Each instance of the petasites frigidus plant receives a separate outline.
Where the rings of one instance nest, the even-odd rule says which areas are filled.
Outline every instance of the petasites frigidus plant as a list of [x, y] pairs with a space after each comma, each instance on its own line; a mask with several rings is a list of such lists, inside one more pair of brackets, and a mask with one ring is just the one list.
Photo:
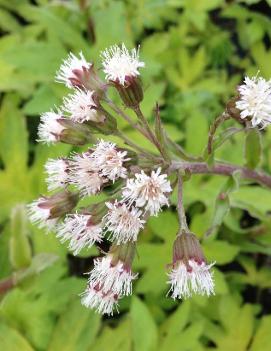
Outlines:
[[[170, 196], [176, 185], [178, 189], [178, 205], [179, 229], [173, 247], [173, 258], [168, 273], [170, 288], [168, 295], [175, 299], [184, 299], [196, 294], [209, 296], [215, 294], [215, 285], [212, 272], [213, 263], [208, 263], [203, 254], [198, 237], [188, 229], [183, 203], [183, 182], [188, 181], [191, 175], [199, 173], [226, 175], [230, 179], [237, 177], [271, 187], [271, 176], [254, 170], [259, 157], [252, 152], [255, 143], [259, 151], [261, 145], [259, 127], [266, 127], [271, 121], [271, 82], [258, 76], [251, 78], [246, 77], [244, 83], [238, 87], [236, 94], [226, 105], [225, 109], [210, 127], [209, 136], [206, 147], [201, 156], [196, 158], [187, 154], [180, 145], [171, 140], [163, 127], [157, 104], [154, 115], [155, 124], [153, 128], [142, 112], [140, 105], [144, 96], [139, 70], [146, 65], [139, 58], [139, 48], [130, 51], [122, 44], [105, 50], [101, 55], [105, 81], [99, 77], [93, 63], [87, 61], [81, 52], [78, 57], [71, 53], [61, 66], [56, 77], [57, 81], [63, 83], [73, 91], [63, 99], [63, 105], [56, 111], [43, 113], [38, 131], [38, 140], [43, 143], [52, 144], [61, 142], [79, 146], [86, 145], [82, 153], [73, 153], [68, 157], [49, 159], [45, 166], [48, 188], [53, 193], [48, 196], [43, 196], [29, 205], [29, 216], [31, 221], [46, 229], [55, 231], [60, 241], [68, 244], [70, 250], [76, 255], [83, 249], [87, 249], [94, 245], [100, 248], [102, 241], [112, 242], [108, 252], [101, 251], [102, 256], [95, 259], [93, 268], [89, 275], [87, 287], [82, 294], [82, 304], [103, 314], [113, 314], [114, 310], [118, 310], [118, 302], [124, 296], [132, 294], [132, 283], [138, 276], [132, 269], [138, 238], [147, 221], [150, 216], [158, 216], [164, 207], [170, 206]], [[214, 151], [235, 133], [242, 131], [246, 132], [247, 167], [214, 161]], [[117, 119], [123, 119], [154, 146], [156, 152], [151, 152], [136, 144], [117, 128]], [[82, 208], [77, 206], [81, 199], [96, 196], [102, 192], [106, 195], [106, 199]], [[216, 136], [217, 127], [231, 118], [242, 127], [226, 129], [222, 137]], [[116, 105], [108, 96], [109, 88], [116, 89], [126, 110]], [[219, 196], [218, 203], [226, 199], [233, 182], [228, 185]], [[107, 141], [110, 135], [119, 138], [127, 147], [119, 147], [115, 142]], [[97, 134], [108, 136], [104, 139], [97, 139]]]

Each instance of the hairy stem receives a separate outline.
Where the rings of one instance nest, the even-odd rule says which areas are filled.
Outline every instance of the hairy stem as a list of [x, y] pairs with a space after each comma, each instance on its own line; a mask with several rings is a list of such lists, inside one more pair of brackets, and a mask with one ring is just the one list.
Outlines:
[[193, 174], [214, 174], [221, 175], [230, 176], [239, 171], [242, 178], [244, 179], [251, 180], [260, 184], [264, 185], [269, 188], [271, 188], [271, 176], [263, 172], [252, 170], [245, 167], [238, 166], [226, 163], [218, 162], [211, 166], [204, 162], [191, 162], [173, 161], [170, 168], [170, 171], [182, 170], [186, 170]]
[[148, 138], [153, 144], [154, 145], [165, 160], [167, 159], [167, 155], [164, 153], [163, 149], [158, 141], [156, 137], [151, 129], [147, 120], [143, 114], [139, 106], [134, 107], [134, 111], [136, 114], [139, 120], [142, 124], [143, 128], [147, 131], [148, 137]]
[[216, 131], [219, 126], [225, 121], [231, 117], [226, 113], [224, 112], [218, 117], [217, 117], [211, 125], [209, 131], [208, 141], [207, 148], [207, 152], [210, 156], [213, 150], [213, 142]]
[[136, 123], [121, 109], [115, 105], [113, 101], [108, 98], [105, 99], [105, 100], [112, 110], [119, 115], [131, 126], [137, 130], [148, 139], [149, 139], [148, 135], [144, 130], [143, 128], [142, 128]]
[[185, 212], [183, 201], [183, 181], [180, 170], [178, 173], [178, 201], [177, 206], [179, 223], [180, 229], [186, 232], [189, 232]]

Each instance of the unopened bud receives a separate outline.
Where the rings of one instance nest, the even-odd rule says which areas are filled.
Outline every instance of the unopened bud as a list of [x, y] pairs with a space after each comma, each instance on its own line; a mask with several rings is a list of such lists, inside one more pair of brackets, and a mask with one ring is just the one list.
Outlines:
[[58, 120], [58, 122], [63, 128], [61, 132], [56, 136], [58, 140], [64, 143], [75, 145], [84, 145], [88, 143], [92, 143], [96, 140], [95, 139], [92, 134], [93, 134], [93, 129], [89, 124], [89, 122], [79, 123], [73, 122], [73, 121], [66, 118], [62, 118]]
[[103, 59], [103, 69], [109, 82], [110, 82], [115, 86], [118, 91], [120, 96], [124, 103], [128, 107], [135, 107], [142, 101], [143, 97], [143, 93], [142, 86], [141, 82], [139, 78], [139, 68], [146, 66], [143, 62], [139, 60], [139, 49], [134, 48], [129, 52], [123, 43], [121, 47], [116, 45], [112, 46], [104, 51], [101, 55]]
[[138, 106], [139, 104], [143, 99], [143, 92], [141, 80], [137, 77], [128, 76], [125, 81], [125, 85], [120, 84], [117, 82], [113, 82], [113, 84], [116, 88], [122, 100], [127, 107], [132, 108]]
[[70, 119], [63, 117], [60, 113], [56, 113], [52, 111], [41, 115], [41, 122], [38, 128], [38, 134], [39, 138], [38, 141], [49, 144], [51, 143], [62, 142], [69, 144], [76, 145], [83, 145], [90, 142], [94, 141], [91, 133], [91, 129], [88, 124], [84, 123], [77, 123]]
[[68, 213], [75, 207], [78, 201], [78, 194], [69, 192], [65, 190], [57, 193], [49, 197], [44, 196], [35, 201], [28, 206], [29, 210], [29, 217], [32, 223], [38, 223], [40, 228], [44, 228], [45, 227], [50, 229], [55, 226], [59, 218]]

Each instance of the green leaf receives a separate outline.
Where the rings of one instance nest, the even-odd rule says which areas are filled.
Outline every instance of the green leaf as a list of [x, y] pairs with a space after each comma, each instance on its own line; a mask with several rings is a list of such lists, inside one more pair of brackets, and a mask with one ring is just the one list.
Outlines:
[[262, 146], [261, 135], [260, 131], [256, 128], [254, 128], [247, 131], [245, 142], [245, 151], [246, 167], [253, 169], [257, 167], [260, 163], [262, 158]]
[[0, 349], [4, 351], [13, 351], [17, 350], [24, 351], [34, 351], [34, 350], [28, 342], [24, 337], [24, 336], [14, 329], [8, 326], [1, 322], [0, 323]]
[[81, 305], [79, 297], [75, 297], [76, 300], [72, 301], [64, 312], [60, 317], [52, 335], [48, 349], [48, 351], [63, 351], [63, 345], [65, 345], [65, 351], [84, 351], [89, 350], [89, 348], [93, 343], [98, 332], [100, 325], [100, 315], [96, 313], [92, 310], [86, 308]]
[[206, 118], [200, 112], [196, 110], [197, 111], [192, 111], [192, 113], [189, 117], [186, 122], [186, 151], [191, 154], [198, 155], [202, 153], [207, 142], [207, 139], [208, 127]]
[[135, 351], [157, 351], [158, 333], [157, 328], [152, 316], [146, 306], [141, 300], [134, 296], [132, 300], [131, 312], [132, 328], [132, 333], [134, 348]]
[[239, 188], [239, 179], [240, 175], [239, 172], [234, 174], [232, 175], [234, 176], [229, 177], [225, 184], [222, 187], [219, 194], [216, 199], [214, 213], [212, 221], [212, 223], [206, 234], [207, 235], [209, 235], [222, 224], [225, 217], [228, 213], [230, 209], [230, 203], [229, 194]]
[[[261, 219], [266, 220], [266, 216], [271, 207], [271, 194], [270, 190], [259, 186], [250, 187], [248, 186], [242, 186], [235, 192], [230, 194], [231, 207], [237, 207], [246, 210], [253, 216]], [[259, 201], [259, 199], [264, 199], [264, 201]]]
[[2, 102], [1, 106], [0, 115], [0, 155], [6, 167], [11, 169], [16, 175], [17, 179], [19, 178], [25, 179], [25, 175], [24, 172], [27, 164], [28, 154], [28, 136], [25, 119], [21, 112], [17, 108], [18, 101], [18, 97], [14, 95], [6, 95]]
[[105, 326], [100, 336], [96, 340], [94, 345], [88, 351], [100, 351], [107, 350], [108, 348], [112, 351], [132, 351], [131, 338], [131, 322], [130, 318], [124, 318], [124, 321], [123, 318], [119, 324], [116, 327], [112, 328], [108, 326]]
[[220, 307], [220, 315], [221, 321], [226, 331], [225, 335], [222, 337], [217, 339], [217, 348], [222, 351], [230, 350], [241, 351], [247, 350], [248, 345], [252, 335], [254, 318], [252, 305], [247, 304], [241, 307], [239, 307], [236, 301], [230, 296], [226, 296], [221, 300]]
[[216, 241], [206, 241], [202, 244], [204, 252], [204, 253], [209, 261], [214, 261], [218, 264], [225, 264], [230, 262], [235, 258], [239, 251], [239, 247], [231, 244], [226, 241], [218, 240], [214, 240]]
[[28, 220], [25, 205], [19, 204], [13, 208], [11, 215], [11, 226], [10, 249], [10, 260], [12, 264], [13, 268], [18, 269], [25, 267], [29, 265], [31, 261], [31, 250], [30, 243], [28, 237]]
[[257, 351], [270, 350], [271, 348], [270, 329], [271, 331], [271, 316], [264, 316], [261, 321], [258, 327], [250, 349], [252, 351]]

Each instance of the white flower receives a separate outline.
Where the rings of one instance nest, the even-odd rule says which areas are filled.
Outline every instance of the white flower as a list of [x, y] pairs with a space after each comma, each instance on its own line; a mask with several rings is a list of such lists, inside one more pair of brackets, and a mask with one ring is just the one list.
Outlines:
[[137, 207], [145, 207], [145, 211], [149, 211], [151, 215], [157, 215], [163, 205], [169, 205], [167, 196], [164, 194], [170, 193], [172, 190], [170, 183], [167, 179], [167, 174], [160, 174], [161, 170], [160, 168], [156, 171], [152, 171], [150, 176], [146, 175], [143, 170], [141, 173], [135, 174], [135, 178], [127, 180], [127, 183], [123, 191], [123, 202], [128, 200], [129, 206], [134, 202]]
[[115, 294], [109, 291], [106, 293], [101, 289], [97, 288], [99, 287], [88, 286], [84, 293], [83, 292], [81, 302], [85, 307], [95, 309], [97, 313], [104, 314], [113, 315], [114, 310], [115, 308], [118, 312], [118, 296]]
[[62, 109], [67, 112], [71, 115], [71, 119], [77, 122], [82, 123], [86, 121], [100, 122], [104, 122], [104, 116], [102, 116], [96, 111], [97, 106], [93, 100], [93, 91], [75, 90], [77, 91], [73, 94], [68, 95], [68, 97], [64, 98], [64, 101]]
[[116, 148], [116, 144], [100, 140], [98, 144], [95, 146], [94, 151], [91, 156], [99, 170], [101, 175], [108, 178], [114, 182], [118, 178], [127, 178], [127, 171], [125, 167], [123, 167], [123, 163], [130, 160], [129, 158], [126, 158], [127, 154], [127, 151], [118, 151]]
[[48, 230], [52, 230], [56, 225], [58, 220], [57, 218], [50, 218], [51, 214], [51, 211], [49, 206], [44, 206], [46, 199], [42, 198], [39, 199], [34, 201], [26, 207], [28, 207], [28, 216], [30, 220], [33, 224], [38, 225], [39, 228], [44, 228]]
[[107, 214], [103, 217], [103, 222], [107, 231], [111, 232], [110, 240], [115, 241], [117, 244], [126, 243], [129, 241], [136, 241], [139, 232], [144, 226], [145, 221], [140, 218], [142, 211], [134, 207], [128, 208], [125, 203], [122, 204], [117, 201], [113, 204], [107, 201], [106, 205], [109, 210]]
[[50, 159], [46, 162], [45, 166], [46, 174], [47, 172], [47, 177], [46, 181], [48, 186], [49, 191], [57, 189], [57, 188], [65, 186], [65, 185], [68, 181], [68, 177], [69, 167], [68, 160], [63, 159], [59, 158], [60, 159]]
[[109, 254], [106, 257], [100, 258], [94, 260], [94, 267], [90, 274], [88, 282], [90, 286], [101, 286], [104, 293], [106, 293], [110, 291], [118, 295], [130, 295], [132, 292], [132, 280], [136, 279], [137, 275], [132, 273], [131, 269], [121, 261], [119, 261], [115, 264], [112, 260], [113, 257]]
[[41, 122], [39, 125], [38, 130], [39, 142], [48, 143], [54, 143], [58, 141], [61, 133], [65, 128], [60, 124], [58, 120], [62, 118], [64, 118], [58, 113], [56, 113], [52, 111], [48, 112], [41, 115]]
[[63, 223], [58, 226], [57, 237], [61, 238], [61, 242], [69, 241], [69, 248], [73, 251], [74, 255], [76, 255], [84, 248], [89, 248], [96, 242], [102, 242], [102, 228], [100, 224], [95, 224], [92, 222], [91, 215], [83, 214], [75, 214], [71, 214], [66, 217]]
[[73, 80], [77, 81], [78, 79], [78, 73], [84, 72], [84, 70], [88, 70], [91, 68], [92, 64], [86, 61], [85, 57], [83, 55], [81, 51], [78, 58], [72, 53], [70, 53], [67, 59], [63, 61], [63, 64], [61, 65], [59, 70], [56, 75], [56, 81], [60, 83], [64, 83], [67, 87], [72, 88], [73, 86]]
[[75, 155], [71, 161], [71, 171], [69, 177], [71, 183], [75, 185], [80, 189], [82, 196], [93, 195], [100, 191], [101, 187], [107, 180], [103, 178], [103, 177], [99, 175], [97, 167], [90, 154], [92, 153], [86, 152], [80, 155]]
[[243, 119], [250, 117], [253, 126], [260, 125], [264, 127], [271, 122], [271, 81], [266, 81], [264, 78], [255, 76], [251, 79], [248, 77], [246, 77], [243, 84], [238, 88], [240, 95], [240, 100], [236, 102], [236, 106], [241, 112], [240, 116]]
[[121, 47], [116, 45], [112, 46], [108, 49], [102, 52], [101, 56], [103, 60], [102, 64], [104, 68], [104, 71], [106, 75], [106, 79], [111, 80], [125, 86], [125, 82], [128, 77], [135, 77], [139, 75], [138, 69], [145, 66], [144, 62], [139, 61], [139, 52], [136, 48], [132, 49], [130, 53], [127, 49], [123, 43]]
[[199, 263], [192, 259], [188, 261], [188, 266], [181, 261], [177, 262], [172, 270], [169, 274], [169, 279], [168, 283], [171, 284], [170, 292], [172, 292], [172, 296], [174, 299], [179, 298], [179, 299], [191, 297], [193, 293], [196, 294], [209, 296], [214, 294], [214, 284], [212, 274], [209, 269], [214, 265], [212, 264], [208, 265], [204, 262]]

